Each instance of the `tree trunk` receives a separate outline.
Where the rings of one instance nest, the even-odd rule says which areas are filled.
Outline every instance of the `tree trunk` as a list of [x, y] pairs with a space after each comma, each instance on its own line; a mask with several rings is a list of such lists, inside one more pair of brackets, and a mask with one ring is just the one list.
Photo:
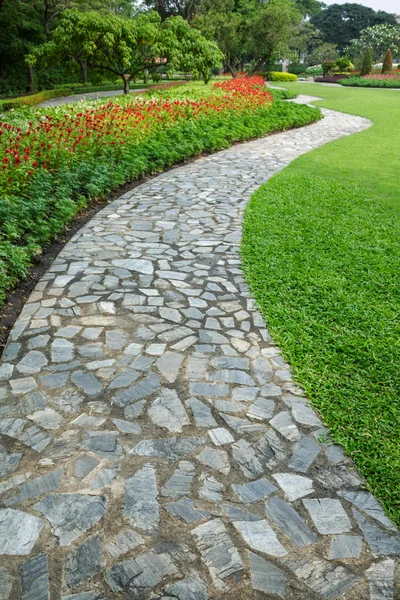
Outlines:
[[30, 92], [32, 94], [36, 93], [35, 92], [35, 87], [34, 78], [33, 69], [32, 65], [28, 65], [28, 75]]
[[148, 72], [146, 68], [143, 72], [143, 80], [144, 84], [147, 84], [147, 80]]
[[124, 87], [124, 94], [129, 94], [129, 78], [124, 76], [123, 75]]
[[235, 78], [237, 77], [237, 73], [236, 72], [232, 66], [230, 62], [228, 62], [227, 65], [227, 67], [233, 78]]
[[82, 76], [84, 85], [86, 86], [87, 84], [87, 61], [84, 59], [78, 59], [79, 64], [81, 69]]

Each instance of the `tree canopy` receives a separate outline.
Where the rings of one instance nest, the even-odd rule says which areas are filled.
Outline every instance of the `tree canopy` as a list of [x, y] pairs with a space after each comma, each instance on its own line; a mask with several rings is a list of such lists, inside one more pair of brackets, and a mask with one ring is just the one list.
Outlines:
[[33, 49], [27, 60], [34, 65], [38, 60], [71, 59], [83, 66], [117, 75], [122, 78], [125, 93], [129, 92], [129, 83], [145, 72], [153, 72], [162, 65], [193, 74], [206, 80], [210, 77], [211, 69], [219, 65], [222, 57], [217, 45], [203, 37], [199, 31], [193, 28], [181, 17], [170, 17], [162, 23], [160, 15], [156, 12], [142, 13], [131, 19], [123, 18], [112, 14], [102, 15], [97, 12], [83, 13], [74, 9], [64, 11], [50, 41]]
[[367, 28], [362, 31], [360, 37], [351, 41], [349, 48], [350, 55], [359, 55], [369, 49], [372, 54], [372, 58], [374, 62], [381, 62], [387, 50], [391, 50], [392, 54], [398, 59], [400, 56], [400, 26], [384, 25], [375, 25], [377, 26]]
[[358, 38], [362, 30], [366, 28], [381, 24], [385, 24], [396, 25], [396, 18], [394, 15], [381, 11], [376, 12], [372, 9], [361, 4], [349, 3], [343, 4], [334, 4], [327, 7], [311, 18], [311, 22], [321, 31], [324, 37], [324, 41], [336, 44], [340, 51], [344, 51], [353, 39]]

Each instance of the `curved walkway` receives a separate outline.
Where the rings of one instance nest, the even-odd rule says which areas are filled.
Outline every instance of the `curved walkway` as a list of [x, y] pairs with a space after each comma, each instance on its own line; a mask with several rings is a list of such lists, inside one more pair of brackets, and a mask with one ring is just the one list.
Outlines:
[[243, 209], [253, 191], [297, 156], [327, 142], [370, 126], [367, 120], [325, 110], [325, 120], [311, 126], [240, 145], [160, 175], [119, 198], [102, 211], [69, 242], [31, 296], [14, 328], [1, 366], [0, 527], [0, 598], [31, 600], [65, 599], [87, 600], [123, 598], [197, 600], [284, 598], [290, 600], [334, 598], [382, 600], [394, 598], [394, 557], [400, 554], [396, 531], [374, 498], [362, 489], [362, 480], [340, 447], [327, 443], [326, 430], [292, 380], [289, 367], [285, 364], [247, 290], [240, 267], [239, 247]]

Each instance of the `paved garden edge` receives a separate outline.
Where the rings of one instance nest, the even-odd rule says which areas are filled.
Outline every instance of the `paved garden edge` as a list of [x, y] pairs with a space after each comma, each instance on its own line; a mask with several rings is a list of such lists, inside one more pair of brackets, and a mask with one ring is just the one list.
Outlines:
[[382, 600], [396, 598], [395, 567], [400, 548], [397, 532], [341, 448], [329, 443], [326, 429], [295, 383], [247, 289], [240, 266], [239, 249], [243, 211], [250, 196], [265, 181], [299, 155], [332, 140], [360, 131], [371, 125], [368, 120], [323, 109], [325, 119], [311, 126], [242, 144], [154, 177], [108, 205], [71, 239], [32, 293], [10, 336], [0, 367], [0, 598], [100, 600], [122, 598], [205, 600], [281, 597], [290, 600], [333, 598]]

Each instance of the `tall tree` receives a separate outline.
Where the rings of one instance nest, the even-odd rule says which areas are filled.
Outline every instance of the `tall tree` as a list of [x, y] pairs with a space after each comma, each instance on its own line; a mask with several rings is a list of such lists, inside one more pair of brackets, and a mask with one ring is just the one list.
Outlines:
[[389, 48], [395, 56], [400, 56], [400, 26], [382, 25], [377, 25], [373, 27], [369, 27], [362, 31], [360, 37], [351, 41], [349, 48], [349, 52], [351, 56], [359, 56], [368, 49], [371, 50], [373, 61], [378, 62], [382, 61], [384, 55]]
[[64, 11], [57, 28], [53, 31], [52, 40], [34, 49], [27, 58], [27, 62], [32, 65], [41, 60], [59, 60], [72, 59], [81, 65], [85, 64], [90, 68], [117, 75], [123, 80], [125, 94], [129, 92], [129, 83], [145, 72], [155, 71], [162, 65], [192, 73], [206, 80], [210, 74], [210, 70], [219, 64], [222, 56], [217, 46], [202, 36], [200, 32], [193, 28], [182, 17], [170, 17], [163, 24], [158, 13], [154, 12], [139, 14], [132, 20], [113, 15], [102, 15], [96, 12], [82, 13], [76, 10]]
[[151, 9], [157, 11], [164, 20], [171, 16], [180, 16], [190, 23], [200, 8], [201, 0], [144, 0], [144, 4]]
[[396, 24], [396, 20], [395, 16], [383, 11], [376, 12], [372, 9], [362, 5], [353, 3], [346, 3], [344, 4], [334, 4], [329, 6], [311, 18], [311, 22], [322, 32], [325, 42], [336, 43], [339, 49], [342, 53], [349, 44], [351, 40], [358, 38], [362, 30], [368, 27], [383, 23], [394, 25]]

